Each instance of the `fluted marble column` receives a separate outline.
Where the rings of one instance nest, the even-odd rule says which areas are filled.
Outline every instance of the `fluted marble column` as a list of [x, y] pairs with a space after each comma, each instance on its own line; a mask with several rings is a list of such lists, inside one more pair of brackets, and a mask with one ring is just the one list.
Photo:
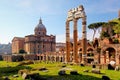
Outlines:
[[73, 61], [74, 63], [78, 63], [78, 47], [77, 42], [78, 36], [77, 23], [77, 19], [75, 19], [73, 20], [74, 24], [73, 37], [74, 42], [73, 45]]
[[65, 62], [70, 62], [70, 36], [69, 25], [69, 21], [66, 21], [66, 55]]
[[86, 52], [87, 47], [87, 43], [86, 32], [86, 17], [83, 17], [82, 20], [82, 62], [84, 65], [87, 61], [86, 58], [87, 54], [86, 56], [87, 50]]

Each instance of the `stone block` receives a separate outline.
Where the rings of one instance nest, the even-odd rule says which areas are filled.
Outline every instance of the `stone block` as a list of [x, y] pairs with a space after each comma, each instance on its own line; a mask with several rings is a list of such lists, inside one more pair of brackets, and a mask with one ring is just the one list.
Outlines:
[[[42, 80], [44, 79], [40, 77], [39, 73], [34, 73], [26, 74], [28, 73], [23, 73], [22, 78], [25, 79], [38, 80]], [[44, 80], [46, 80], [45, 78]]]
[[66, 71], [64, 70], [60, 70], [58, 73], [58, 75], [63, 76], [61, 75], [66, 75]]
[[24, 70], [20, 70], [19, 69], [18, 74], [20, 74], [22, 77], [23, 73], [28, 73], [30, 72], [26, 69], [22, 69]]
[[119, 65], [118, 67], [117, 65], [115, 68], [115, 71], [119, 71], [120, 69]]
[[92, 71], [91, 72], [96, 74], [100, 74], [100, 69], [92, 69]]

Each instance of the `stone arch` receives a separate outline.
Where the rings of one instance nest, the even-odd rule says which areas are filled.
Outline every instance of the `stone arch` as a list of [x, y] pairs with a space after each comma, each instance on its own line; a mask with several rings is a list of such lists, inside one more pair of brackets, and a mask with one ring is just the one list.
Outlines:
[[[117, 51], [115, 47], [113, 46], [109, 46], [102, 48], [102, 56], [104, 56], [104, 60], [103, 58], [104, 62], [105, 63], [110, 64], [108, 63], [112, 60], [116, 61], [115, 57], [116, 59], [116, 53]], [[101, 57], [101, 59], [102, 59], [102, 58]]]
[[80, 64], [82, 60], [82, 47], [79, 47], [78, 52], [79, 60], [78, 60]]
[[88, 47], [87, 50], [87, 63], [92, 63], [94, 60], [94, 51], [93, 53], [94, 49], [92, 47]]
[[112, 47], [109, 47], [105, 50], [106, 54], [107, 56], [108, 54], [108, 58], [114, 58], [115, 59], [116, 50]]
[[92, 51], [95, 50], [91, 47], [88, 47], [87, 50], [88, 51]]
[[117, 51], [116, 47], [112, 45], [109, 45], [107, 46], [102, 47], [101, 51], [103, 55], [104, 53], [105, 55], [105, 52], [107, 48], [112, 48], [116, 50], [114, 51]]

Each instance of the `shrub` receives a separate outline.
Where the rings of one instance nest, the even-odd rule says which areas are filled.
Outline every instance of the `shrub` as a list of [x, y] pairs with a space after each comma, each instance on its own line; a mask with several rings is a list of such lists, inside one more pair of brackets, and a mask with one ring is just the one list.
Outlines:
[[113, 43], [116, 44], [120, 43], [119, 42], [119, 40], [118, 39], [114, 39]]
[[78, 75], [78, 72], [74, 70], [75, 71], [70, 71], [70, 74], [73, 75]]
[[6, 67], [0, 68], [0, 73], [13, 73], [17, 72], [21, 69], [26, 69], [26, 67], [24, 66], [18, 66], [14, 67]]

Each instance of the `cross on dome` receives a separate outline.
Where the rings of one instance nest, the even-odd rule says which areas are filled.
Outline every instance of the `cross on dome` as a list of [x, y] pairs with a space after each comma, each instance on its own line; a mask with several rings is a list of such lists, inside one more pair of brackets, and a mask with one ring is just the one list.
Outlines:
[[39, 24], [42, 24], [42, 19], [40, 17]]

